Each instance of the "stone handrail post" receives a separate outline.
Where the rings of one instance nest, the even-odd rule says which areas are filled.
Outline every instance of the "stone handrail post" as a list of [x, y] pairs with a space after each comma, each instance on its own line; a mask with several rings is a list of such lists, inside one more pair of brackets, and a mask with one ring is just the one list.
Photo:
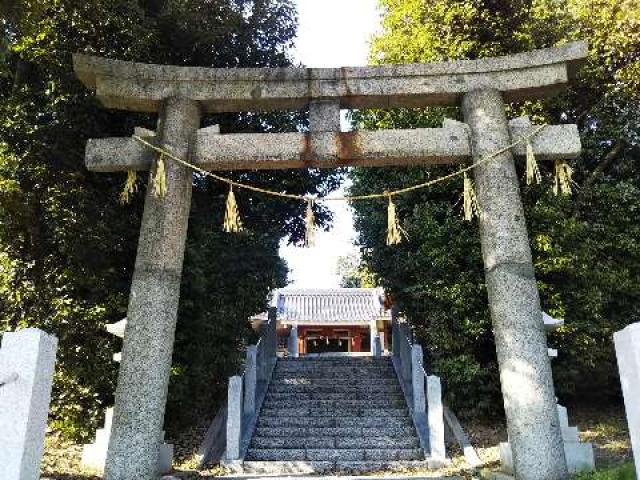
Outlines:
[[392, 340], [396, 370], [412, 414], [413, 419], [424, 449], [429, 451], [429, 458], [433, 460], [444, 461], [446, 456], [446, 450], [444, 436], [444, 413], [440, 377], [428, 375], [424, 367], [422, 346], [411, 341], [411, 331], [407, 322], [399, 322], [394, 315], [392, 321]]
[[226, 455], [228, 460], [236, 460], [240, 459], [241, 453], [241, 448], [243, 425], [243, 376], [234, 376], [229, 379], [228, 389], [227, 410], [227, 430], [226, 434], [227, 440], [227, 450]]
[[414, 344], [411, 348], [411, 360], [412, 382], [412, 388], [413, 410], [416, 412], [426, 412], [425, 387], [425, 377], [422, 365], [423, 352], [421, 346]]
[[394, 305], [391, 309], [392, 327], [392, 353], [394, 357], [398, 357], [400, 353], [399, 347], [398, 314], [397, 308]]
[[298, 328], [296, 324], [292, 325], [288, 340], [288, 344], [287, 349], [289, 357], [296, 358], [299, 356], [298, 349]]
[[268, 322], [262, 325], [258, 342], [247, 347], [244, 374], [230, 377], [228, 386], [227, 421], [227, 446], [226, 459], [230, 461], [241, 460], [243, 453], [243, 441], [250, 432], [262, 399], [265, 392], [276, 360], [277, 346], [277, 329], [275, 313], [275, 309], [270, 309]]
[[380, 334], [377, 334], [372, 340], [372, 355], [375, 357], [380, 357], [382, 354], [382, 346]]
[[[426, 377], [426, 389], [427, 417], [429, 432], [429, 441], [431, 452], [431, 457], [435, 459], [444, 459], [446, 455], [444, 424], [444, 413], [442, 399], [442, 391], [440, 378], [436, 376], [430, 375]], [[423, 389], [424, 387], [424, 377], [423, 379]], [[419, 373], [423, 375], [424, 371]]]
[[268, 324], [269, 352], [270, 365], [274, 363], [276, 358], [278, 345], [277, 334], [277, 307], [270, 307], [268, 313]]
[[258, 349], [256, 345], [252, 345], [247, 348], [246, 355], [246, 359], [244, 379], [244, 406], [243, 411], [246, 416], [255, 414], [256, 403], [257, 383], [257, 373]]
[[412, 381], [412, 359], [411, 347], [408, 324], [405, 322], [399, 325], [402, 362], [402, 370], [403, 380], [405, 384], [410, 384]]

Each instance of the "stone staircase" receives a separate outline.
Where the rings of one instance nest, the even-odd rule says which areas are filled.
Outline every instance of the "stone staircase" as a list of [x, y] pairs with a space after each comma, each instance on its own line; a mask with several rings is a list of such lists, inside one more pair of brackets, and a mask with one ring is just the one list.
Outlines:
[[289, 473], [335, 471], [368, 471], [396, 467], [426, 466], [425, 454], [421, 446], [390, 358], [354, 357], [317, 357], [294, 359], [279, 359], [258, 418], [253, 436], [243, 463], [244, 473]]

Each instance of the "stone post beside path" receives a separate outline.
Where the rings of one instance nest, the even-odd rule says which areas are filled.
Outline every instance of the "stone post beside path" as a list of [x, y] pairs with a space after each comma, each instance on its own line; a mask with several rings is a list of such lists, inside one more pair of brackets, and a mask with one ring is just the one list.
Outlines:
[[36, 480], [40, 477], [41, 461], [43, 452], [58, 339], [36, 328], [28, 328], [20, 331], [4, 333], [0, 350], [0, 480]]

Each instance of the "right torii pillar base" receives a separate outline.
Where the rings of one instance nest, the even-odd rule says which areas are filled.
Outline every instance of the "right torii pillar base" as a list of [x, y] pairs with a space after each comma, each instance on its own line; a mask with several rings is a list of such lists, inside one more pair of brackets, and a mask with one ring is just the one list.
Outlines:
[[[501, 385], [516, 479], [521, 480], [559, 480], [567, 477], [567, 471], [544, 328], [517, 176], [511, 152], [507, 150], [490, 161], [474, 169], [477, 196], [480, 210], [479, 218], [481, 241], [488, 295], [500, 372]], [[501, 93], [495, 89], [471, 91], [464, 96], [462, 105], [464, 117], [471, 130], [473, 161], [477, 162], [511, 144], [504, 103]]]

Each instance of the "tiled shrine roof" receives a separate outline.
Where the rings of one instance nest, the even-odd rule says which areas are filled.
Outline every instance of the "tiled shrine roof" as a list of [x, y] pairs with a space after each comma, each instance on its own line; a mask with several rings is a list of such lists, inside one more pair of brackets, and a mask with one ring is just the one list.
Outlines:
[[383, 308], [384, 296], [382, 289], [368, 288], [338, 288], [336, 289], [280, 289], [275, 292], [272, 304], [277, 307], [278, 319], [283, 322], [292, 323], [333, 324], [369, 324], [370, 320], [390, 318], [390, 313]]

